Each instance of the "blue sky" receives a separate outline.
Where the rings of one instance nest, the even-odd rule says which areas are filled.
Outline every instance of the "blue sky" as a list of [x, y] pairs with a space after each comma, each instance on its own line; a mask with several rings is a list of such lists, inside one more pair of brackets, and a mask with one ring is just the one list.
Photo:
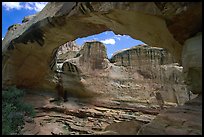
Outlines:
[[106, 46], [108, 58], [110, 58], [114, 52], [115, 53], [117, 51], [127, 48], [129, 48], [135, 46], [139, 44], [144, 44], [144, 43], [138, 40], [136, 40], [127, 35], [117, 35], [113, 32], [111, 31], [108, 31], [98, 34], [82, 38], [79, 38], [75, 40], [78, 45], [82, 45], [83, 43], [87, 41], [94, 40], [101, 41]]
[[[47, 2], [2, 2], [2, 39], [5, 37], [8, 27], [12, 25], [17, 23], [21, 23], [24, 17], [30, 15], [34, 14], [38, 12], [45, 6]], [[139, 44], [144, 44], [144, 43], [138, 40], [136, 40], [127, 35], [115, 35], [114, 32], [110, 31], [106, 31], [106, 32], [82, 38], [79, 38], [75, 40], [78, 45], [82, 45], [83, 43], [87, 41], [94, 40], [101, 41], [105, 45], [107, 49], [107, 53], [109, 58], [113, 55], [112, 54], [119, 50], [126, 49], [124, 48], [129, 48], [133, 46], [135, 46]]]

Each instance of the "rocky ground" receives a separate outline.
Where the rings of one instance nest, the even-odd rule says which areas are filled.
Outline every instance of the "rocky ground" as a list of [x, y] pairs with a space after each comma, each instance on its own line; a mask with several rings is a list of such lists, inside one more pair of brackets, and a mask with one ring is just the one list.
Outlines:
[[170, 108], [165, 111], [160, 113], [155, 119], [151, 121], [152, 122], [145, 125], [145, 126], [141, 128], [138, 134], [145, 135], [149, 134], [154, 135], [202, 135], [202, 95], [200, 95], [195, 98], [185, 103], [184, 105], [172, 108]]
[[[58, 101], [54, 100], [54, 94], [44, 92], [43, 94], [37, 93], [30, 93], [25, 96], [25, 101], [33, 105], [37, 113], [33, 120], [26, 117], [26, 121], [21, 133], [24, 135], [66, 135], [89, 134], [137, 134], [137, 132], [142, 125], [150, 122], [160, 112], [160, 108], [156, 107], [151, 109], [146, 103], [141, 103], [128, 101], [124, 101], [108, 100], [108, 98], [98, 98], [87, 100], [78, 99], [74, 98], [68, 98], [68, 102]], [[124, 129], [124, 124], [126, 128], [129, 123], [132, 129]], [[165, 110], [167, 107], [171, 107], [166, 105]], [[122, 133], [118, 133], [119, 130]]]

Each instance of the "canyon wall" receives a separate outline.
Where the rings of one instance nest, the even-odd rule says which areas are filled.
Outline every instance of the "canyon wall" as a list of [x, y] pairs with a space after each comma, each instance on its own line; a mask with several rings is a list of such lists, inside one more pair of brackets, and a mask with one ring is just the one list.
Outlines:
[[[202, 83], [202, 24], [202, 2], [116, 2], [53, 2], [47, 4], [43, 10], [34, 16], [24, 20], [22, 24], [15, 24], [11, 26], [2, 42], [2, 87], [14, 85], [30, 89], [40, 89], [54, 91], [56, 84], [54, 80], [55, 74], [51, 67], [53, 63], [53, 54], [55, 49], [66, 42], [71, 41], [77, 38], [95, 34], [103, 32], [107, 30], [111, 30], [118, 34], [124, 34], [129, 35], [134, 38], [140, 40], [153, 47], [159, 47], [167, 49], [172, 55], [181, 66], [182, 64], [188, 91], [199, 94], [198, 97], [186, 103], [182, 106], [164, 112], [148, 124], [141, 128], [139, 134], [202, 134]], [[101, 79], [85, 76], [81, 77], [81, 82], [86, 85], [88, 89], [94, 89], [102, 93], [105, 91], [118, 99], [131, 98], [129, 95], [133, 96], [135, 100], [145, 100], [149, 95], [149, 90], [151, 90], [151, 79], [145, 84], [141, 81], [137, 81], [138, 77], [145, 78], [136, 72], [132, 74], [132, 78], [128, 80], [128, 72], [126, 67], [109, 64], [107, 60], [107, 67], [103, 73], [97, 72]], [[118, 91], [111, 93], [100, 85], [106, 85], [107, 89], [115, 89]], [[131, 85], [134, 90], [128, 90]], [[111, 79], [104, 77], [108, 74]], [[78, 62], [76, 58], [73, 62]], [[97, 84], [98, 89], [94, 88]], [[159, 88], [155, 85], [155, 89]], [[196, 35], [199, 31], [200, 34]]]
[[[2, 86], [17, 85], [17, 87], [37, 88], [53, 90], [55, 85], [52, 80], [51, 80], [54, 74], [50, 68], [50, 64], [52, 64], [52, 56], [53, 50], [66, 42], [77, 38], [99, 33], [111, 29], [117, 34], [126, 34], [136, 39], [138, 39], [154, 47], [162, 47], [168, 49], [173, 55], [177, 61], [181, 63], [181, 57], [183, 41], [184, 41], [191, 36], [195, 35], [202, 27], [202, 3], [186, 2], [180, 3], [144, 2], [140, 3], [134, 2], [135, 3], [121, 2], [117, 3], [111, 2], [53, 2], [47, 4], [45, 8], [40, 12], [26, 20], [21, 24], [17, 24], [10, 27], [2, 43]], [[193, 16], [193, 20], [189, 19]]]
[[[68, 88], [72, 87], [72, 92], [74, 89], [74, 87], [81, 88], [72, 82], [76, 80], [73, 74], [77, 75], [79, 79], [77, 81], [86, 87], [85, 89], [95, 92], [92, 94], [103, 94], [103, 96], [109, 97], [115, 99], [127, 99], [140, 101], [149, 103], [152, 105], [158, 105], [155, 95], [159, 92], [165, 102], [169, 102], [174, 103], [178, 105], [185, 103], [189, 99], [189, 95], [187, 91], [186, 86], [183, 82], [183, 78], [182, 73], [183, 68], [176, 63], [173, 63], [173, 58], [170, 53], [161, 48], [150, 47], [146, 45], [147, 46], [141, 46], [139, 45], [132, 48], [117, 52], [111, 59], [111, 63], [107, 58], [106, 49], [104, 45], [101, 42], [95, 41], [84, 43], [77, 55], [72, 58], [67, 58], [63, 64], [63, 68], [62, 72], [63, 74], [64, 88]], [[79, 94], [88, 93], [82, 90], [76, 93]], [[123, 56], [123, 60], [121, 62], [121, 56]], [[72, 52], [71, 48], [68, 52]], [[138, 53], [136, 49], [140, 49]], [[161, 57], [163, 58], [162, 63], [161, 62]], [[195, 96], [191, 96], [192, 99]]]

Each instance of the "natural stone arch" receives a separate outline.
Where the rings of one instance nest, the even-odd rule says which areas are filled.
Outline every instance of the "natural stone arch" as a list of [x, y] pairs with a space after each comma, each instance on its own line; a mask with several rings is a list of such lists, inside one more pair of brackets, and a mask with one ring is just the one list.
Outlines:
[[[173, 37], [175, 28], [173, 24], [175, 23], [178, 15], [182, 16], [185, 12], [182, 8], [183, 5], [178, 4], [178, 5], [174, 10], [181, 10], [179, 14], [172, 13], [171, 16], [167, 13], [163, 14], [163, 9], [157, 5], [162, 5], [162, 4], [150, 2], [138, 3], [121, 3], [103, 2], [105, 3], [95, 2], [91, 3], [87, 2], [82, 3], [78, 2], [68, 2], [62, 3], [55, 2], [51, 3], [48, 3], [46, 7], [29, 21], [15, 27], [15, 29], [10, 28], [3, 41], [2, 52], [2, 73], [3, 71], [2, 82], [3, 86], [16, 84], [14, 85], [32, 88], [43, 88], [54, 89], [55, 84], [50, 81], [49, 80], [53, 73], [49, 66], [53, 49], [69, 40], [73, 40], [77, 38], [102, 32], [110, 29], [116, 33], [125, 34], [129, 35], [132, 37], [143, 41], [149, 45], [156, 47], [160, 47], [167, 48], [170, 52], [174, 54], [179, 62], [181, 58], [182, 45]], [[198, 26], [199, 30], [200, 21], [200, 16], [202, 12], [202, 3], [190, 4], [186, 4], [186, 8], [195, 10], [197, 8], [198, 15], [196, 13], [194, 26]], [[171, 25], [171, 34], [166, 23], [167, 17], [169, 22], [174, 21]], [[184, 27], [180, 29], [186, 29]], [[191, 30], [196, 28], [191, 28]]]

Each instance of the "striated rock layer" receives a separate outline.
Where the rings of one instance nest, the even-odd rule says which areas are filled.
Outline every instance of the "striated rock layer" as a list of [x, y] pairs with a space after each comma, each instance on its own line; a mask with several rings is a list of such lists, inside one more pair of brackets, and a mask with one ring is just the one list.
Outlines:
[[116, 53], [112, 56], [110, 60], [116, 65], [129, 66], [135, 67], [140, 66], [140, 67], [151, 64], [160, 65], [168, 64], [176, 62], [175, 60], [170, 53], [166, 50], [162, 48], [152, 47], [151, 47], [147, 45], [138, 45], [128, 49], [125, 49]]
[[103, 43], [96, 41], [92, 42], [86, 42], [83, 46], [80, 52], [80, 56], [81, 54], [79, 61], [80, 65], [81, 65], [84, 72], [87, 71], [92, 71], [96, 69], [104, 69], [106, 68], [105, 63], [105, 59], [107, 59], [106, 48], [104, 44], [103, 46]]
[[[178, 62], [182, 65], [188, 87], [188, 91], [202, 95], [202, 38], [202, 2], [137, 2], [120, 2], [116, 3], [112, 2], [53, 2], [47, 4], [45, 8], [34, 16], [24, 20], [22, 24], [15, 24], [11, 26], [2, 42], [2, 86], [17, 85], [17, 87], [23, 87], [33, 89], [40, 89], [52, 91], [56, 85], [54, 78], [55, 74], [51, 67], [53, 63], [53, 54], [56, 48], [68, 41], [71, 41], [77, 38], [99, 33], [107, 30], [111, 30], [118, 34], [126, 34], [136, 39], [138, 39], [154, 47], [159, 47], [166, 48]], [[104, 89], [102, 85], [106, 85], [107, 88], [116, 88], [118, 92], [111, 95], [119, 95], [118, 99], [121, 100], [120, 97], [128, 99], [130, 94], [137, 100], [144, 99], [149, 96], [148, 91], [152, 90], [149, 85], [151, 85], [151, 80], [146, 84], [143, 83], [142, 91], [140, 85], [135, 84], [137, 78], [142, 76], [136, 72], [132, 75], [132, 79], [128, 81], [128, 72], [126, 68], [110, 64], [106, 61], [108, 65], [104, 73], [93, 71], [93, 74], [96, 73], [105, 81], [100, 81], [97, 76], [95, 79], [85, 76], [80, 79], [78, 77], [77, 71], [74, 71], [74, 79], [73, 84], [80, 85], [84, 83], [88, 85], [87, 89], [93, 89], [97, 86], [96, 90], [103, 93]], [[141, 134], [151, 134], [155, 133], [166, 134], [202, 134], [202, 123], [201, 108], [199, 103], [193, 103], [190, 105], [186, 105], [164, 112], [162, 118], [160, 116], [156, 119], [149, 123], [149, 125], [141, 129]], [[70, 68], [71, 72], [77, 68], [77, 59], [72, 59], [72, 62], [68, 62], [67, 68]], [[68, 83], [72, 81], [72, 75], [68, 74]], [[128, 90], [129, 86], [134, 86], [134, 91]], [[104, 77], [108, 75], [114, 80], [109, 80]], [[95, 62], [96, 68], [101, 68], [101, 66], [98, 67], [97, 62]], [[177, 116], [182, 118], [174, 120]], [[129, 92], [121, 92], [125, 90]], [[202, 102], [202, 97], [199, 101]], [[200, 35], [196, 33], [201, 32]], [[142, 92], [135, 92], [137, 90]], [[93, 79], [95, 82], [93, 85]], [[83, 89], [83, 87], [78, 89]]]
[[141, 135], [188, 135], [201, 135], [202, 133], [202, 96], [198, 96], [198, 97], [186, 103], [185, 105], [175, 108], [168, 109], [167, 111], [161, 113], [153, 120], [148, 124], [143, 126], [140, 130], [138, 134]]
[[202, 87], [202, 69], [201, 71], [202, 61], [201, 57], [202, 55], [201, 51], [202, 47], [202, 33], [198, 33], [197, 35], [185, 41], [185, 43], [183, 51], [183, 58], [182, 58], [184, 70], [184, 78], [188, 86], [188, 88], [187, 86], [188, 91], [192, 91], [194, 93], [199, 93], [199, 96], [187, 102], [182, 106], [170, 109], [160, 114], [152, 121], [147, 125], [142, 128], [141, 129], [138, 134], [154, 134], [181, 135], [202, 135], [202, 91], [201, 93]]
[[[177, 3], [167, 3], [141, 2], [137, 3], [121, 2], [117, 3], [111, 2], [53, 2], [47, 4], [43, 10], [21, 24], [15, 25], [9, 29], [2, 43], [2, 72], [3, 76], [2, 82], [3, 86], [12, 85], [17, 85], [18, 87], [54, 89], [55, 83], [52, 82], [53, 74], [49, 66], [52, 61], [52, 54], [54, 49], [67, 41], [76, 39], [76, 38], [99, 33], [108, 30], [112, 30], [117, 34], [126, 34], [136, 39], [138, 39], [154, 47], [162, 47], [168, 49], [178, 61], [181, 61], [182, 45], [180, 41], [184, 41], [188, 38], [196, 33], [201, 28], [202, 24], [201, 18], [202, 12], [202, 2], [195, 3], [191, 2]], [[184, 37], [175, 36], [178, 34], [184, 35], [188, 32], [188, 35]], [[191, 16], [193, 20], [188, 19]]]
[[[102, 95], [113, 99], [124, 100], [128, 99], [129, 101], [134, 100], [151, 103], [149, 104], [154, 105], [158, 105], [158, 102], [156, 98], [156, 94], [160, 93], [163, 101], [164, 99], [165, 104], [169, 102], [174, 103], [180, 105], [189, 100], [189, 96], [187, 91], [186, 86], [183, 82], [182, 72], [183, 68], [176, 63], [172, 63], [172, 58], [170, 54], [166, 52], [162, 54], [163, 62], [170, 63], [165, 65], [161, 65], [161, 58], [160, 56], [164, 49], [160, 48], [137, 46], [134, 47], [115, 54], [114, 57], [117, 57], [114, 64], [109, 62], [107, 58], [105, 46], [101, 43], [96, 41], [91, 42], [86, 42], [81, 48], [77, 55], [72, 58], [67, 58], [62, 64], [63, 87], [69, 93], [73, 93], [78, 96], [87, 94], [87, 95], [93, 91], [93, 94], [102, 94]], [[140, 49], [141, 51], [137, 53], [136, 57], [134, 56], [135, 52], [134, 53], [135, 49]], [[121, 63], [121, 56], [123, 56], [123, 63]], [[130, 66], [128, 66], [128, 62], [131, 62]], [[70, 48], [69, 53], [73, 52]], [[195, 97], [191, 95], [191, 99]], [[131, 58], [127, 59], [128, 55]], [[153, 51], [147, 51], [153, 49]], [[89, 92], [85, 91], [89, 89]], [[123, 64], [127, 64], [126, 66]]]

